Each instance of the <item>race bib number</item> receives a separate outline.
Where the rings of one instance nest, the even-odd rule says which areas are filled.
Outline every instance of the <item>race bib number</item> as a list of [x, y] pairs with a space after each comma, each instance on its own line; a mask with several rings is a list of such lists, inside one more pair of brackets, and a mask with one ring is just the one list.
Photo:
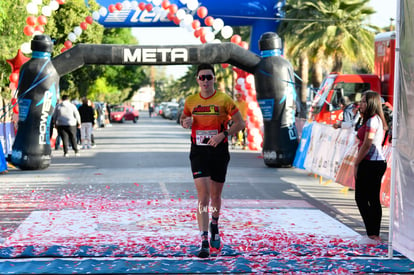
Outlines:
[[196, 145], [204, 146], [208, 145], [208, 141], [214, 136], [218, 134], [218, 130], [197, 130], [196, 133]]

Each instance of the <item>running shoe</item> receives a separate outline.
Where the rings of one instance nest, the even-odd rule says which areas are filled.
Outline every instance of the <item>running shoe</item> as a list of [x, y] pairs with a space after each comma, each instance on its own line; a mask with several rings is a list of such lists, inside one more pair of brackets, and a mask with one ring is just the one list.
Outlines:
[[221, 241], [218, 229], [218, 225], [214, 228], [213, 229], [213, 225], [210, 221], [210, 231], [211, 235], [210, 242], [210, 246], [216, 249], [220, 249], [221, 243]]
[[209, 245], [207, 240], [206, 240], [202, 241], [202, 243], [201, 248], [197, 256], [200, 258], [208, 258], [210, 255]]
[[380, 244], [380, 240], [376, 239], [372, 239], [367, 236], [364, 236], [358, 240], [357, 243], [357, 244], [361, 246], [365, 245], [369, 245], [369, 246], [373, 245], [375, 246], [379, 244]]

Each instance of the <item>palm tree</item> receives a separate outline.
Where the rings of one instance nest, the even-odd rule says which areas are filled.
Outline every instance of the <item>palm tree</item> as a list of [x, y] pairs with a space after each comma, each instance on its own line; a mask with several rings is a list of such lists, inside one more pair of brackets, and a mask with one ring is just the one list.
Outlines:
[[[295, 60], [299, 60], [300, 64], [298, 64], [301, 69], [302, 78], [306, 77], [306, 70], [308, 69], [305, 65], [308, 61], [313, 73], [311, 79], [314, 86], [318, 87], [323, 79], [323, 71], [342, 71], [343, 61], [349, 61], [372, 72], [374, 64], [374, 31], [378, 30], [378, 27], [363, 23], [367, 17], [375, 12], [372, 8], [367, 6], [370, 0], [288, 0], [285, 9], [285, 21], [281, 24], [280, 31], [280, 35], [286, 40], [286, 55]], [[303, 88], [302, 93], [306, 92], [306, 86]], [[305, 85], [308, 79], [304, 79]]]

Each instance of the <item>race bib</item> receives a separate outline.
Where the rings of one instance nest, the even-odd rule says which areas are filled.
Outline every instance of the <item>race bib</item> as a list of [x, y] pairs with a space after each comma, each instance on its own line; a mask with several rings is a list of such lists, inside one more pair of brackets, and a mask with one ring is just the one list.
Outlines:
[[197, 130], [196, 133], [196, 145], [204, 146], [208, 145], [208, 141], [214, 136], [218, 134], [218, 130]]

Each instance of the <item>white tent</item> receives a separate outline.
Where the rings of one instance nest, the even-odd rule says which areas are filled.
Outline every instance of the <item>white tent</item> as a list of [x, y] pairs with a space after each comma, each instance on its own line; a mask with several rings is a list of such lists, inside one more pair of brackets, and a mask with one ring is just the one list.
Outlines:
[[396, 41], [395, 70], [393, 131], [392, 146], [393, 150], [391, 176], [391, 197], [390, 214], [391, 212], [389, 247], [389, 256], [392, 257], [392, 250], [395, 249], [410, 259], [414, 261], [414, 237], [413, 233], [414, 227], [414, 123], [414, 53], [413, 49], [414, 35], [414, 0], [397, 0]]

